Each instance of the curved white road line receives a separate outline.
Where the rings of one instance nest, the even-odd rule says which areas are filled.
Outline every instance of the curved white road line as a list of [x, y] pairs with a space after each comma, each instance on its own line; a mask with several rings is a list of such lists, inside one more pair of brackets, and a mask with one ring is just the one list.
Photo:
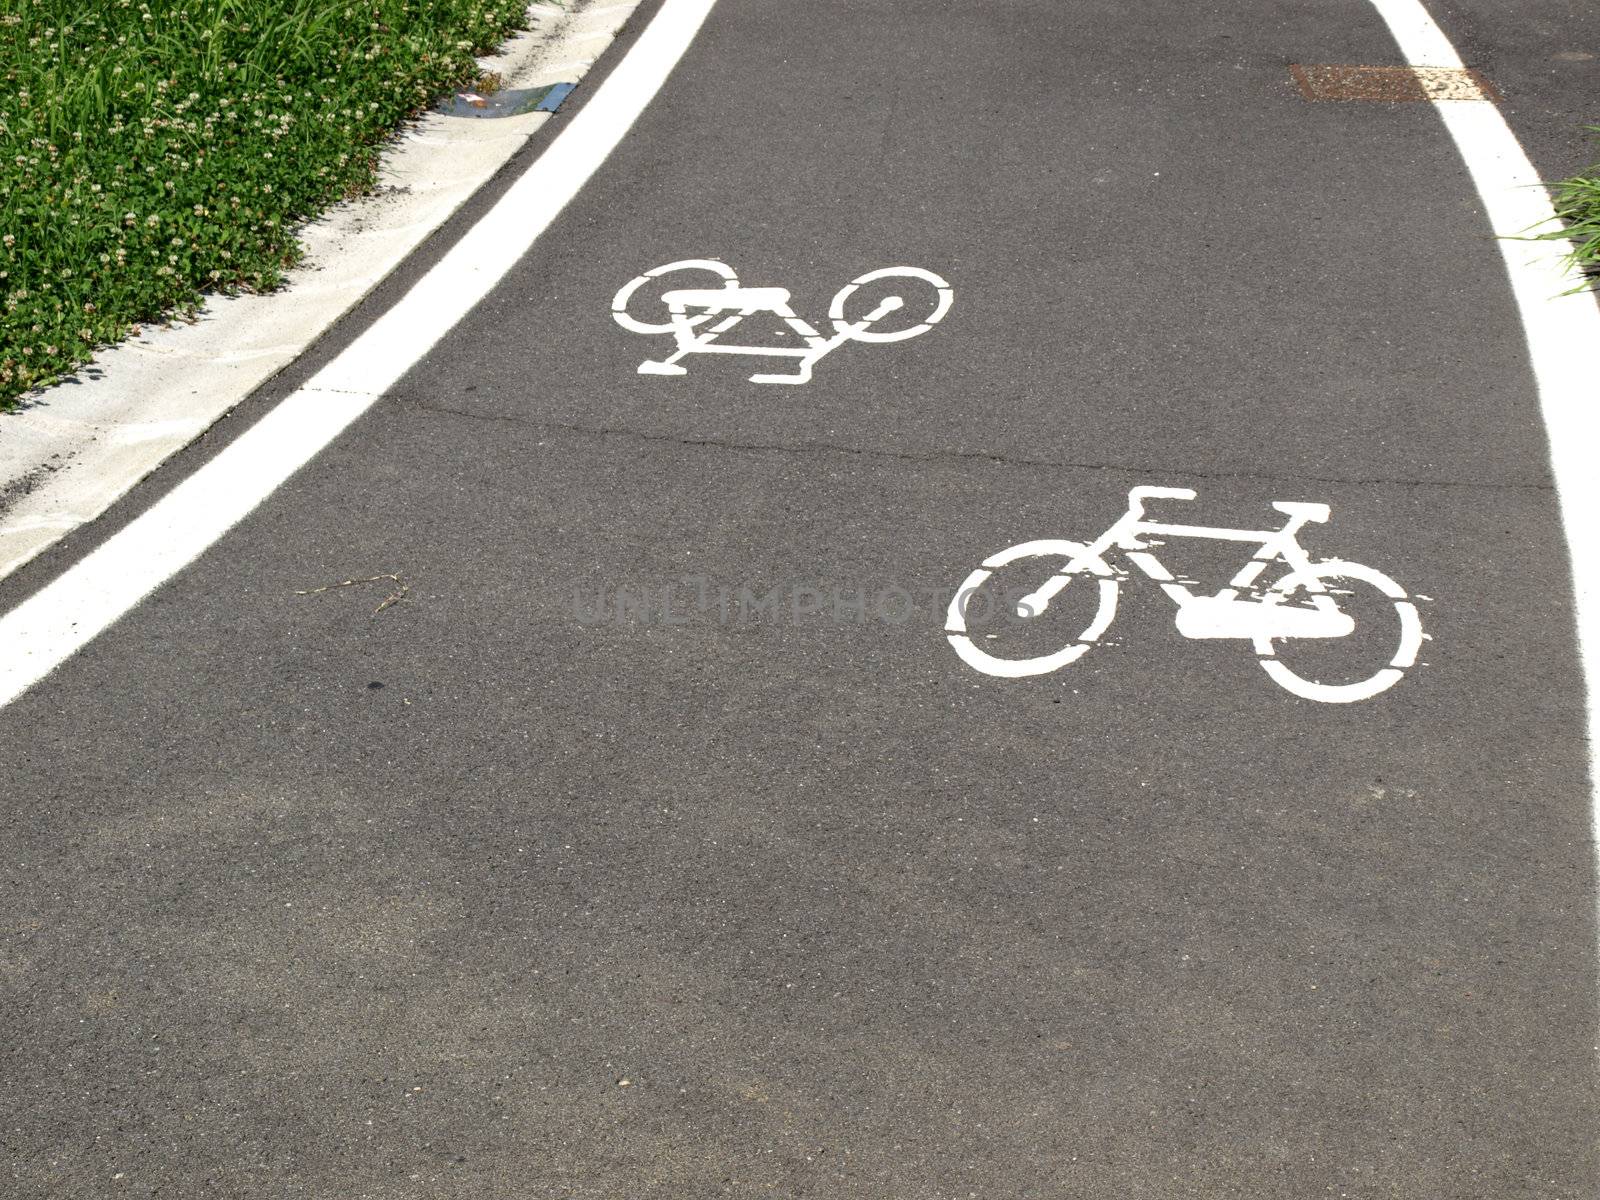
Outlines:
[[[1578, 640], [1587, 692], [1587, 721], [1591, 779], [1591, 832], [1600, 853], [1600, 788], [1596, 787], [1594, 754], [1600, 745], [1600, 540], [1594, 533], [1595, 516], [1600, 513], [1600, 472], [1593, 463], [1600, 424], [1600, 388], [1596, 353], [1600, 343], [1600, 305], [1591, 291], [1562, 295], [1576, 283], [1560, 259], [1568, 243], [1518, 240], [1513, 236], [1538, 227], [1549, 228], [1556, 215], [1539, 176], [1497, 107], [1491, 103], [1441, 100], [1433, 103], [1456, 145], [1486, 209], [1504, 259], [1529, 350], [1529, 359], [1549, 440], [1552, 469], [1572, 568]], [[1451, 43], [1418, 0], [1370, 0], [1388, 25], [1408, 65], [1460, 69], [1464, 65]]]
[[0, 618], [0, 706], [10, 703], [210, 547], [359, 417], [474, 307], [541, 235], [610, 154], [660, 88], [710, 12], [716, 0], [666, 0], [651, 23], [591, 99], [516, 183], [407, 294], [307, 383], [157, 503], [51, 583]]

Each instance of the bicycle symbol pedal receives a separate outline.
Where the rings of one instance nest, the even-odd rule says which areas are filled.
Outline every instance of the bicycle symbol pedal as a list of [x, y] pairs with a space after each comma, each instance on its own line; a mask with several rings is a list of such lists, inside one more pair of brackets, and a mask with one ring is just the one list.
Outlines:
[[[663, 264], [635, 278], [618, 291], [612, 302], [612, 317], [625, 329], [647, 335], [672, 334], [676, 350], [664, 360], [646, 360], [638, 366], [639, 374], [673, 376], [688, 374], [681, 361], [693, 354], [724, 354], [796, 359], [792, 374], [756, 373], [749, 378], [756, 383], [803, 384], [810, 381], [814, 364], [847, 342], [886, 343], [908, 340], [928, 331], [946, 315], [953, 301], [953, 288], [931, 271], [913, 267], [887, 267], [863, 274], [836, 293], [827, 311], [833, 334], [826, 336], [792, 309], [790, 291], [779, 287], [742, 287], [731, 267], [715, 259], [694, 259]], [[630, 314], [629, 307], [640, 287], [675, 272], [709, 274], [718, 280], [710, 286], [674, 288], [659, 296], [666, 309], [666, 321], [648, 321]], [[760, 314], [776, 319], [803, 346], [735, 344], [721, 339], [746, 320]], [[900, 289], [884, 296], [868, 310], [852, 318], [846, 308], [864, 306], [857, 293], [879, 291], [884, 280]]]
[[[1051, 672], [1073, 663], [1101, 640], [1116, 615], [1121, 581], [1130, 578], [1130, 570], [1114, 568], [1106, 559], [1113, 550], [1155, 583], [1177, 607], [1176, 628], [1187, 639], [1247, 639], [1270, 678], [1296, 696], [1325, 703], [1347, 703], [1367, 699], [1395, 685], [1414, 664], [1425, 636], [1415, 604], [1395, 580], [1364, 564], [1334, 559], [1313, 562], [1296, 538], [1304, 524], [1328, 521], [1331, 512], [1326, 504], [1278, 501], [1272, 506], [1288, 518], [1279, 530], [1255, 530], [1177, 524], [1147, 520], [1144, 503], [1158, 499], [1193, 501], [1197, 493], [1185, 488], [1138, 486], [1129, 490], [1127, 511], [1091, 544], [1049, 538], [1017, 544], [990, 556], [962, 582], [948, 606], [945, 632], [950, 645], [967, 665], [990, 676], [1015, 678]], [[1082, 632], [1067, 645], [1051, 653], [1012, 659], [992, 654], [974, 639], [969, 624], [973, 601], [998, 570], [1033, 559], [1057, 563], [1043, 584], [1014, 598], [1014, 615], [1025, 622], [1037, 617], [1076, 580], [1080, 592], [1091, 583], [1093, 616]], [[1395, 649], [1375, 673], [1348, 682], [1328, 683], [1296, 671], [1281, 654], [1286, 644], [1302, 640], [1336, 641], [1354, 634], [1358, 622], [1341, 606], [1341, 597], [1357, 594], [1354, 584], [1370, 591], [1395, 612]], [[1154, 549], [1177, 537], [1232, 541], [1258, 547], [1225, 587], [1212, 596], [1198, 595], [1159, 561]], [[1267, 587], [1257, 582], [1271, 567], [1288, 569]]]

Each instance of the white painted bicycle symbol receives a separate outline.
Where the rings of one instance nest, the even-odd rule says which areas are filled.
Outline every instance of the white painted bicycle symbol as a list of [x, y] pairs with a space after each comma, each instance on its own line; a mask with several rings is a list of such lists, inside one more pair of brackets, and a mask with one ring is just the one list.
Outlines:
[[[945, 633], [961, 660], [986, 675], [1015, 678], [1051, 672], [1078, 660], [1104, 636], [1116, 614], [1120, 583], [1130, 572], [1113, 569], [1103, 556], [1117, 549], [1177, 605], [1176, 624], [1181, 635], [1193, 639], [1238, 639], [1250, 641], [1270, 678], [1292, 693], [1315, 702], [1345, 703], [1367, 699], [1394, 685], [1415, 662], [1424, 637], [1416, 607], [1397, 583], [1374, 568], [1341, 559], [1312, 562], [1296, 538], [1305, 523], [1327, 521], [1331, 512], [1326, 504], [1277, 501], [1272, 506], [1289, 518], [1281, 529], [1265, 531], [1162, 523], [1144, 519], [1144, 502], [1157, 499], [1192, 501], [1197, 494], [1191, 489], [1142, 486], [1130, 489], [1126, 513], [1092, 544], [1049, 538], [1019, 544], [992, 555], [960, 585], [948, 608]], [[998, 570], [1029, 559], [1064, 560], [1043, 584], [1019, 598], [1014, 613], [1024, 621], [1038, 617], [1076, 578], [1094, 582], [1098, 592], [1091, 622], [1067, 647], [1034, 657], [1004, 659], [984, 651], [968, 629], [974, 598]], [[1393, 606], [1398, 628], [1395, 651], [1377, 672], [1352, 682], [1326, 683], [1300, 675], [1280, 656], [1280, 644], [1303, 639], [1340, 639], [1353, 633], [1357, 623], [1341, 606], [1340, 598], [1358, 596], [1355, 584], [1371, 589]], [[1165, 543], [1151, 538], [1196, 538], [1255, 543], [1259, 548], [1226, 586], [1212, 596], [1196, 595], [1189, 581], [1177, 580], [1152, 551]], [[1289, 569], [1266, 588], [1256, 586], [1264, 572], [1281, 563]]]
[[[650, 335], [672, 333], [677, 348], [667, 359], [642, 361], [637, 372], [654, 375], [686, 375], [679, 361], [692, 354], [725, 354], [797, 358], [793, 374], [757, 373], [749, 381], [759, 383], [803, 384], [811, 380], [813, 365], [846, 342], [889, 343], [910, 339], [928, 331], [946, 315], [953, 300], [953, 290], [945, 280], [929, 271], [913, 267], [888, 267], [866, 273], [849, 283], [834, 296], [827, 312], [834, 334], [826, 336], [792, 309], [786, 288], [742, 288], [732, 268], [716, 259], [693, 259], [664, 264], [637, 277], [621, 288], [612, 301], [612, 317], [628, 331]], [[669, 289], [658, 297], [666, 306], [666, 321], [654, 322], [631, 315], [627, 309], [638, 291], [655, 280], [672, 272], [706, 272], [721, 278], [718, 286]], [[775, 317], [805, 344], [801, 346], [749, 345], [718, 341], [743, 321], [760, 313]], [[849, 309], [865, 309], [858, 317], [849, 316]]]

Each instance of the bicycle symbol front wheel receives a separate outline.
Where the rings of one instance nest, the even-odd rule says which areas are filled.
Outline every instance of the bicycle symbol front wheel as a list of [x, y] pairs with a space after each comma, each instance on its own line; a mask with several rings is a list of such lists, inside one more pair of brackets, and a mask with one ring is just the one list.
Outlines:
[[1326, 683], [1295, 671], [1280, 655], [1280, 644], [1294, 640], [1260, 633], [1253, 638], [1255, 650], [1264, 669], [1275, 682], [1298, 697], [1325, 703], [1348, 703], [1367, 699], [1395, 685], [1415, 662], [1424, 637], [1417, 609], [1400, 585], [1383, 573], [1361, 564], [1342, 560], [1329, 560], [1283, 576], [1267, 590], [1274, 603], [1291, 603], [1310, 595], [1327, 594], [1357, 596], [1353, 583], [1375, 590], [1393, 607], [1397, 623], [1396, 646], [1386, 663], [1372, 674], [1352, 682]]
[[[915, 337], [928, 331], [946, 315], [953, 302], [953, 290], [947, 281], [930, 271], [913, 267], [890, 267], [872, 271], [855, 279], [835, 294], [829, 309], [829, 318], [837, 334], [851, 340], [872, 343], [890, 343]], [[892, 324], [886, 318], [891, 311], [903, 314], [893, 321], [894, 328], [874, 328]], [[909, 286], [883, 287], [879, 281], [906, 282]], [[853, 317], [846, 311], [848, 305], [858, 310]], [[881, 292], [882, 303], [872, 306]]]
[[[1104, 633], [1115, 616], [1119, 584], [1110, 567], [1098, 557], [1089, 557], [1085, 545], [1061, 539], [1043, 539], [1012, 546], [989, 557], [964, 580], [949, 603], [945, 631], [951, 647], [969, 667], [991, 676], [1015, 678], [1042, 674], [1062, 668], [1082, 656]], [[1080, 575], [1097, 584], [1093, 615], [1087, 626], [1069, 644], [1051, 653], [1021, 658], [1006, 658], [991, 654], [974, 641], [967, 625], [973, 601], [998, 570], [1031, 558], [1057, 560], [1056, 572], [1074, 562], [1073, 583]], [[1024, 622], [1042, 614], [1042, 610], [1016, 614]]]

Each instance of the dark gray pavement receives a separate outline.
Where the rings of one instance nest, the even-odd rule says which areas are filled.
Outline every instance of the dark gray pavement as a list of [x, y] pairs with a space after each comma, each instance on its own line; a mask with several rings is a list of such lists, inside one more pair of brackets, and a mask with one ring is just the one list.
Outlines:
[[[357, 426], [189, 570], [0, 717], [7, 850], [0, 865], [0, 1194], [21, 1197], [1240, 1197], [1579, 1198], [1600, 1181], [1595, 898], [1581, 682], [1545, 440], [1505, 277], [1465, 172], [1429, 106], [1306, 104], [1286, 64], [1399, 61], [1365, 2], [1236, 5], [723, 0], [673, 78], [589, 188], [481, 307]], [[1242, 642], [1186, 640], [1155, 585], [1131, 578], [1110, 640], [1064, 671], [1015, 681], [974, 673], [950, 651], [935, 604], [990, 553], [1034, 537], [1093, 538], [1141, 483], [1196, 489], [1198, 500], [1151, 507], [1174, 520], [1268, 528], [1275, 499], [1326, 502], [1333, 517], [1301, 538], [1313, 555], [1368, 562], [1408, 588], [1432, 640], [1398, 686], [1357, 705], [1317, 705], [1275, 687]], [[956, 288], [949, 317], [913, 342], [844, 346], [796, 389], [747, 383], [753, 359], [697, 360], [676, 380], [634, 373], [663, 347], [611, 322], [612, 294], [651, 266], [715, 256], [814, 315], [861, 271], [903, 263], [935, 270]], [[856, 619], [832, 593], [910, 591], [905, 619]], [[299, 596], [296, 590], [393, 571], [410, 591], [376, 615], [384, 583]], [[1220, 584], [1238, 561], [1171, 545], [1172, 561]], [[739, 613], [738, 590], [793, 597], [822, 611]], [[616, 592], [655, 599], [616, 614]]]
[[1449, 34], [1463, 61], [1490, 76], [1503, 98], [1500, 106], [1541, 175], [1548, 180], [1562, 179], [1600, 162], [1600, 138], [1573, 136], [1575, 129], [1600, 125], [1595, 97], [1600, 87], [1600, 7], [1583, 0], [1522, 0], [1509, 4], [1496, 0], [1430, 0], [1429, 9]]

